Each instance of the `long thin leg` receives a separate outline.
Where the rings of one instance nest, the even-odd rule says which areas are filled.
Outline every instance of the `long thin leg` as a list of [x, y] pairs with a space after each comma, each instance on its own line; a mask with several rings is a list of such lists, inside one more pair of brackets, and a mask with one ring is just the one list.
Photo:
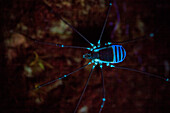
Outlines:
[[84, 36], [76, 29], [66, 21], [60, 16], [59, 17], [60, 19], [71, 28], [78, 34], [87, 42], [93, 47], [94, 47], [94, 43], [93, 45], [89, 40], [86, 40], [88, 39]]
[[102, 110], [104, 106], [105, 100], [106, 102], [105, 93], [104, 80], [102, 68], [102, 63], [100, 66], [101, 70], [101, 74], [102, 86], [102, 91], [103, 95], [102, 102], [99, 112], [100, 113], [101, 113]]
[[94, 69], [96, 65], [94, 64], [92, 68], [86, 83], [82, 93], [80, 97], [78, 102], [74, 111], [74, 113], [76, 113], [77, 110], [80, 103], [85, 92], [87, 87], [92, 74], [93, 70]]
[[67, 77], [72, 74], [86, 67], [86, 66], [91, 64], [91, 62], [89, 62], [89, 63], [85, 65], [70, 73], [62, 76], [54, 80], [48, 82], [44, 84], [40, 85], [36, 87], [34, 88], [37, 89], [38, 89], [45, 86], [55, 82], [58, 80], [60, 80]]
[[45, 45], [49, 45], [59, 47], [72, 48], [77, 48], [84, 49], [91, 50], [91, 48], [85, 47], [75, 46], [71, 46], [59, 44], [47, 42], [44, 42], [40, 41], [30, 38], [29, 39], [36, 43]]
[[105, 43], [105, 45], [109, 45], [118, 44], [126, 44], [132, 42], [134, 42], [140, 40], [147, 39], [147, 37], [154, 37], [154, 33], [150, 33], [149, 35], [145, 35], [137, 38], [136, 39], [128, 40], [120, 42], [111, 42]]
[[158, 34], [158, 31], [164, 26], [160, 26], [158, 30], [158, 28], [154, 30], [154, 31], [143, 36], [138, 37], [135, 39], [129, 40], [118, 42], [111, 42], [105, 43], [105, 45], [109, 45], [120, 44], [125, 44], [133, 42], [140, 40], [144, 40], [145, 39], [154, 37], [157, 32]]
[[50, 11], [51, 12], [56, 16], [54, 17], [58, 17], [66, 24], [74, 31], [78, 34], [80, 35], [78, 36], [80, 36], [93, 47], [94, 47], [94, 43], [93, 45], [89, 40], [86, 40], [88, 39], [84, 36], [76, 29], [70, 24], [65, 20], [58, 14], [57, 14], [53, 11], [52, 7], [51, 7], [45, 3], [44, 3]]
[[103, 35], [104, 30], [108, 19], [109, 14], [111, 9], [112, 3], [110, 2], [107, 14], [104, 24], [104, 25], [102, 29], [102, 31], [99, 38], [98, 43], [98, 47], [100, 47], [100, 42]]
[[114, 34], [120, 22], [120, 16], [118, 8], [116, 1], [117, 0], [114, 0], [114, 4], [116, 11], [117, 16], [117, 20], [116, 25], [115, 25], [111, 34], [111, 37], [113, 40]]
[[123, 69], [136, 72], [142, 73], [149, 76], [158, 78], [164, 80], [168, 82], [170, 82], [169, 78], [159, 76], [159, 75], [152, 74], [147, 72], [140, 71], [138, 70], [125, 67], [116, 66], [112, 66], [119, 69]]

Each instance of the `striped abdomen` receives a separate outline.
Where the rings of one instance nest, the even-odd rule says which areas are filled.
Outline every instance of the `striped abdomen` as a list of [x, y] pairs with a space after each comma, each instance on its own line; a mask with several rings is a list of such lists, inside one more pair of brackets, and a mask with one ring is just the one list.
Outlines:
[[106, 48], [99, 50], [98, 54], [99, 52], [99, 57], [100, 61], [104, 61], [104, 63], [108, 63], [106, 62], [113, 63], [118, 63], [122, 62], [125, 58], [126, 56], [126, 52], [124, 48], [120, 45], [113, 45], [111, 46], [110, 46]]

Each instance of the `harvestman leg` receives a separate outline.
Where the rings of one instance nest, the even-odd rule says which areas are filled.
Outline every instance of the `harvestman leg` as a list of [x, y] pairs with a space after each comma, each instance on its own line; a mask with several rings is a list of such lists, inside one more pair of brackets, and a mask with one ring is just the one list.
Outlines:
[[[103, 96], [101, 106], [99, 112], [100, 113], [101, 113], [102, 110], [104, 106], [105, 101], [106, 101], [105, 97], [105, 93], [104, 80], [102, 68], [102, 64], [100, 64], [101, 72], [102, 88], [102, 90]], [[106, 17], [102, 30], [99, 38], [97, 47], [100, 47], [101, 43], [101, 39], [103, 35], [104, 29], [105, 29], [108, 18], [112, 5], [111, 1], [109, 4], [109, 6]]]
[[74, 113], [76, 113], [77, 110], [81, 101], [84, 94], [88, 85], [90, 79], [93, 71], [96, 65], [95, 63], [92, 68], [86, 83], [82, 93], [80, 97], [78, 102], [74, 111]]
[[101, 40], [101, 39], [103, 35], [104, 29], [105, 29], [108, 18], [112, 5], [112, 3], [109, 3], [109, 6], [106, 18], [104, 24], [104, 26], [103, 27], [99, 38], [97, 47], [100, 47], [101, 42], [100, 44]]
[[45, 45], [49, 45], [59, 47], [60, 47], [64, 48], [62, 47], [67, 48], [75, 48], [84, 49], [91, 50], [91, 48], [85, 47], [75, 46], [71, 46], [59, 44], [49, 42], [45, 42], [33, 39], [28, 36], [27, 35], [28, 39], [29, 39], [34, 42], [40, 44]]
[[94, 43], [93, 45], [89, 40], [86, 40], [88, 39], [84, 36], [76, 29], [70, 24], [60, 16], [60, 15], [55, 13], [52, 9], [52, 7], [51, 7], [45, 3], [43, 3], [47, 6], [48, 10], [51, 10], [49, 11], [55, 15], [55, 17], [58, 17], [67, 25], [80, 36], [93, 47], [94, 47]]
[[[94, 69], [96, 65], [94, 64], [92, 68], [87, 81], [84, 88], [82, 93], [80, 97], [78, 102], [74, 111], [74, 113], [76, 113], [77, 110], [80, 103], [85, 92], [87, 87], [92, 74], [93, 70]], [[105, 93], [104, 80], [102, 68], [102, 63], [100, 66], [101, 70], [101, 74], [102, 86], [102, 91], [103, 95], [102, 102], [99, 112], [100, 113], [101, 113], [102, 110], [104, 106], [105, 101], [106, 101], [105, 97]]]
[[37, 89], [45, 86], [55, 82], [58, 80], [60, 80], [67, 77], [72, 74], [82, 69], [91, 64], [91, 62], [89, 62], [89, 63], [83, 66], [72, 72], [68, 74], [62, 76], [54, 80], [48, 82], [44, 84], [38, 86], [34, 89]]
[[152, 33], [149, 33], [143, 36], [141, 36], [131, 40], [132, 39], [129, 40], [117, 42], [111, 42], [105, 43], [105, 45], [109, 45], [120, 44], [125, 44], [133, 42], [140, 40], [142, 40], [146, 39], [150, 37], [150, 38], [154, 37], [155, 34], [159, 32], [158, 31], [161, 29], [162, 25], [159, 29], [155, 29]]
[[154, 33], [152, 33], [142, 36], [138, 37], [135, 39], [129, 40], [118, 42], [111, 42], [105, 43], [105, 45], [109, 45], [120, 44], [126, 44], [132, 42], [134, 42], [140, 40], [146, 39], [148, 37], [152, 38], [153, 36], [154, 38]]
[[110, 65], [108, 66], [113, 67], [119, 69], [123, 69], [135, 72], [141, 73], [147, 75], [151, 77], [153, 77], [164, 80], [168, 82], [170, 82], [170, 79], [165, 77], [163, 77], [159, 75], [152, 74], [147, 72], [141, 71], [134, 69], [120, 66]]
[[140, 71], [138, 70], [125, 67], [118, 66], [114, 66], [114, 68], [123, 69], [136, 72], [140, 73], [153, 77], [158, 78], [164, 80], [168, 82], [170, 82], [169, 78], [164, 77], [157, 75], [146, 72]]
[[[66, 24], [74, 31], [78, 34], [80, 35], [78, 36], [80, 36], [94, 48], [96, 46], [90, 42], [89, 43], [89, 39], [88, 41], [86, 37], [85, 37], [76, 29], [66, 21], [59, 15], [54, 12], [51, 7], [47, 5], [47, 4], [43, 2], [45, 5], [45, 7], [46, 5], [49, 11], [50, 9], [50, 13], [51, 12], [56, 16], [54, 17], [58, 17]], [[27, 35], [25, 34], [23, 35], [25, 35], [31, 40], [35, 42], [36, 43], [47, 45], [50, 45], [60, 47], [74, 48], [78, 48], [92, 50], [91, 48], [85, 47], [75, 46], [71, 46], [59, 44], [52, 43], [39, 41], [34, 39], [33, 39]]]
[[102, 64], [100, 64], [100, 66], [101, 70], [100, 68], [101, 73], [102, 87], [102, 91], [103, 95], [101, 107], [100, 108], [99, 113], [101, 113], [102, 109], [103, 109], [105, 101], [106, 101], [105, 94], [104, 80], [104, 78], [102, 68]]

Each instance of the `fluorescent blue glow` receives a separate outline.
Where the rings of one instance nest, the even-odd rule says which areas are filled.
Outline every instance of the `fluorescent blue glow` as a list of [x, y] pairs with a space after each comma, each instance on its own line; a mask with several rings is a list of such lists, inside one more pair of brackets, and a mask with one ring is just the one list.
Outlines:
[[101, 63], [100, 68], [102, 68], [103, 67]]
[[112, 43], [111, 42], [107, 42], [107, 43], [104, 44], [106, 45], [111, 45]]
[[94, 47], [94, 44], [90, 43], [92, 47], [93, 45]]
[[108, 45], [111, 45], [113, 43], [109, 42], [108, 41]]
[[121, 59], [123, 59], [123, 49], [121, 47], [120, 51], [121, 49]]
[[95, 49], [94, 52], [97, 52], [103, 49], [107, 49], [109, 47], [102, 47], [104, 48]]
[[99, 50], [100, 49], [96, 49], [95, 51], [94, 49], [94, 52], [98, 52]]
[[113, 50], [113, 56], [114, 54], [113, 62], [116, 62], [116, 58], [115, 49], [115, 45], [112, 46]]
[[[107, 65], [105, 66], [110, 66], [110, 62], [111, 63], [113, 64], [122, 62], [125, 58], [126, 56], [126, 52], [124, 48], [120, 45], [112, 45], [108, 47], [103, 47], [98, 49], [94, 49], [94, 52], [99, 52], [100, 50], [109, 49], [107, 48], [112, 48], [113, 52], [114, 53], [110, 55], [113, 55], [113, 61], [104, 61], [100, 59], [92, 59], [92, 57], [90, 57], [91, 55], [91, 53], [86, 53], [84, 56], [83, 54], [83, 58], [87, 58], [88, 59], [87, 57], [88, 55], [92, 60], [91, 63], [95, 63], [96, 65], [99, 64], [105, 63]], [[111, 67], [116, 67], [112, 65]], [[117, 51], [115, 51], [116, 48]], [[96, 47], [95, 45], [94, 47]], [[89, 47], [88, 49], [90, 49]], [[117, 62], [116, 60], [117, 58]]]
[[93, 49], [96, 49], [96, 46], [93, 46]]
[[[126, 56], [126, 52], [124, 48], [120, 45], [113, 45], [109, 46], [112, 47], [113, 51], [113, 61], [109, 63], [118, 63], [122, 62], [125, 58]], [[117, 47], [117, 51], [116, 50], [115, 52], [115, 47]], [[116, 51], [117, 52], [117, 56], [116, 53]], [[121, 58], [118, 57], [121, 56]], [[124, 53], [124, 58], [123, 56]], [[117, 62], [116, 60], [117, 57]], [[120, 51], [119, 49], [120, 47]]]
[[150, 33], [150, 37], [154, 37], [154, 33]]
[[67, 77], [67, 75], [64, 75], [64, 77]]
[[64, 47], [64, 45], [61, 45], [61, 47]]
[[103, 101], [106, 101], [105, 97], [104, 99], [103, 97]]
[[99, 39], [98, 44], [100, 44], [100, 40]]
[[108, 4], [111, 6], [112, 4], [113, 3]]
[[169, 81], [169, 78], [167, 78], [166, 81]]
[[103, 105], [101, 105], [101, 108], [103, 108]]
[[114, 65], [110, 65], [110, 67], [116, 67]]
[[117, 47], [117, 61], [119, 61], [119, 47]]
[[89, 50], [91, 50], [91, 48], [86, 48]]
[[97, 47], [93, 45], [95, 44], [90, 43], [94, 50], [95, 48]]
[[87, 48], [88, 50], [93, 51], [93, 49], [91, 48]]
[[94, 59], [95, 62], [100, 62], [100, 60], [98, 59]]

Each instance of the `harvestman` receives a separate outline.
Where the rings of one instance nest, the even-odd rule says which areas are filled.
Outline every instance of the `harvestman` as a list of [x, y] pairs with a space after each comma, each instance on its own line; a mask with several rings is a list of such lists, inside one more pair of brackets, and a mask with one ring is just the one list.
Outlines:
[[[101, 106], [99, 112], [100, 113], [101, 113], [102, 110], [104, 106], [105, 100], [106, 102], [105, 93], [104, 80], [102, 68], [104, 63], [107, 66], [122, 69], [133, 71], [145, 74], [145, 75], [152, 76], [157, 78], [162, 79], [168, 82], [170, 82], [169, 78], [162, 77], [158, 75], [153, 74], [137, 70], [125, 67], [122, 67], [113, 65], [113, 64], [122, 62], [125, 58], [126, 56], [126, 52], [122, 45], [113, 45], [118, 43], [122, 44], [131, 42], [136, 41], [136, 40], [145, 38], [147, 36], [140, 37], [136, 39], [120, 42], [110, 43], [112, 42], [105, 43], [105, 47], [101, 47], [101, 39], [103, 35], [104, 29], [105, 29], [108, 18], [112, 5], [112, 4], [110, 1], [105, 21], [99, 38], [97, 46], [96, 46], [92, 43], [71, 25], [66, 21], [59, 15], [54, 12], [53, 12], [52, 8], [46, 5], [49, 10], [54, 13], [56, 17], [58, 17], [73, 30], [81, 37], [87, 42], [89, 43], [91, 47], [89, 47], [71, 46], [58, 44], [46, 42], [36, 41], [38, 40], [30, 39], [37, 43], [42, 44], [55, 46], [65, 48], [77, 48], [86, 49], [90, 51], [84, 55], [83, 54], [83, 58], [88, 59], [92, 59], [90, 60], [92, 61], [85, 65], [70, 73], [60, 77], [56, 79], [41, 85], [37, 86], [36, 89], [40, 88], [47, 85], [55, 82], [58, 80], [65, 78], [74, 73], [82, 69], [91, 64], [93, 64], [93, 66], [86, 82], [85, 86], [81, 95], [74, 111], [74, 113], [76, 113], [77, 110], [80, 103], [85, 92], [95, 66], [99, 66], [100, 67], [102, 83], [102, 92], [103, 94]], [[118, 10], [117, 11], [118, 20], [120, 20]], [[155, 35], [152, 33], [148, 36], [152, 37]], [[115, 0], [114, 3], [115, 7], [117, 7]]]

